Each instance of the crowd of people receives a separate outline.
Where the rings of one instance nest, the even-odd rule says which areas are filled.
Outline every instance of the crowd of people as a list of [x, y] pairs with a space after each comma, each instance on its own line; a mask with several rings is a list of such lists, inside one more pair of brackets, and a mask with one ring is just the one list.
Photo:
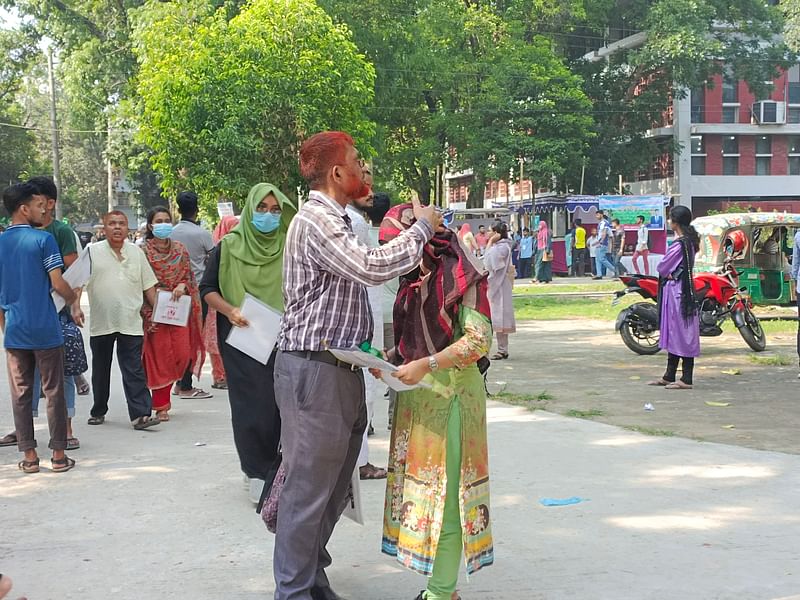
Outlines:
[[[509, 334], [516, 330], [511, 294], [515, 276], [535, 264], [537, 281], [551, 280], [552, 236], [545, 222], [516, 236], [500, 221], [473, 234], [466, 224], [457, 233], [443, 225], [442, 213], [418, 201], [391, 207], [387, 195], [373, 193], [370, 170], [345, 132], [322, 132], [308, 138], [299, 151], [299, 167], [310, 191], [301, 209], [277, 185], [261, 182], [252, 187], [239, 217], [222, 218], [212, 235], [198, 224], [198, 196], [185, 191], [176, 198], [181, 220], [174, 226], [170, 209], [161, 205], [148, 211], [143, 244], [130, 243], [126, 214], [114, 211], [103, 216], [103, 239], [78, 252], [76, 240], [51, 219], [58, 192], [48, 177], [12, 185], [2, 195], [13, 224], [0, 236], [0, 326], [3, 330], [15, 431], [1, 440], [24, 454], [18, 468], [28, 474], [41, 470], [33, 424], [40, 388], [47, 402], [52, 472], [63, 473], [77, 464], [66, 452], [80, 447], [70, 426], [87, 361], [80, 331], [87, 325], [80, 296], [88, 294], [93, 404], [87, 424], [103, 426], [108, 412], [112, 358], [115, 346], [131, 425], [139, 431], [170, 421], [171, 397], [207, 398], [211, 395], [193, 384], [210, 354], [215, 389], [227, 389], [235, 447], [250, 498], [255, 502], [278, 489], [272, 482], [279, 465], [282, 472], [273, 564], [277, 600], [338, 600], [325, 571], [333, 563], [326, 547], [345, 506], [355, 471], [363, 479], [386, 479], [381, 550], [428, 579], [417, 600], [455, 600], [460, 566], [471, 574], [493, 563], [487, 434], [485, 374], [494, 334], [498, 339], [493, 361], [509, 358]], [[689, 214], [674, 210], [672, 224], [678, 238], [659, 267], [664, 289], [662, 345], [669, 351], [667, 372], [653, 385], [692, 387], [693, 358], [697, 355], [696, 308], [685, 301], [697, 243]], [[247, 296], [282, 314], [277, 344], [265, 364], [224, 341], [234, 329], [252, 327], [241, 308]], [[601, 215], [599, 232], [591, 237], [577, 220], [569, 242], [579, 275], [588, 250], [595, 249], [598, 276], [619, 268], [615, 230]], [[411, 390], [389, 393], [390, 453], [386, 469], [371, 465], [367, 441], [376, 400], [386, 392], [386, 377], [394, 377]], [[395, 372], [363, 370], [337, 357], [330, 350], [374, 350], [397, 368]], [[185, 324], [167, 324], [157, 317], [159, 302], [189, 303]], [[90, 266], [82, 280], [64, 271], [87, 260]], [[646, 259], [642, 236], [636, 251]], [[675, 376], [682, 360], [683, 378]]]

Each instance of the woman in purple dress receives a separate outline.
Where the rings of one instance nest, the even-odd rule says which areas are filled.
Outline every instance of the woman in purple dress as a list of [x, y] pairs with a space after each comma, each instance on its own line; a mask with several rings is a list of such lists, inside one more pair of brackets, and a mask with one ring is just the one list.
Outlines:
[[[667, 389], [692, 389], [694, 360], [700, 354], [698, 308], [695, 300], [693, 274], [694, 259], [699, 245], [699, 236], [691, 223], [693, 214], [686, 206], [676, 206], [670, 212], [670, 225], [677, 238], [670, 246], [657, 268], [659, 279], [660, 348], [665, 349], [668, 353], [667, 369], [662, 378], [649, 383], [649, 385], [663, 386]], [[677, 380], [677, 368], [682, 360], [682, 377]]]

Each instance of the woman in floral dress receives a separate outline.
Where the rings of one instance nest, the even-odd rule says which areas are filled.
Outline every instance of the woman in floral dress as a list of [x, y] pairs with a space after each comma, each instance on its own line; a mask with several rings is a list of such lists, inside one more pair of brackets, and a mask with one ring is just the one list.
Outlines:
[[[490, 516], [485, 384], [476, 363], [488, 353], [493, 339], [485, 270], [473, 255], [461, 245], [453, 232], [441, 228], [426, 247], [420, 268], [402, 278], [394, 311], [396, 347], [389, 352], [389, 359], [401, 367], [395, 376], [408, 385], [422, 381], [430, 386], [400, 393], [395, 407], [384, 518], [382, 550], [409, 568], [430, 578], [427, 587], [416, 599], [449, 600], [457, 597], [456, 586], [463, 555], [468, 575], [494, 562]], [[401, 205], [390, 210], [381, 228], [380, 239], [386, 243], [414, 223], [411, 205]]]

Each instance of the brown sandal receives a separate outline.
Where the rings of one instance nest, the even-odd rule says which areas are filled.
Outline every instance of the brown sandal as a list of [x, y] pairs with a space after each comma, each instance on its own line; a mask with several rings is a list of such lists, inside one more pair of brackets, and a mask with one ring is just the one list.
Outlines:
[[22, 471], [27, 474], [40, 473], [40, 463], [39, 458], [32, 461], [23, 460], [18, 463], [18, 468]]
[[65, 472], [70, 470], [76, 465], [76, 461], [72, 459], [65, 454], [64, 457], [60, 459], [51, 458], [51, 468], [52, 472], [59, 473]]
[[689, 390], [693, 389], [693, 386], [682, 381], [678, 380], [677, 382], [671, 383], [664, 388], [670, 390]]
[[359, 468], [359, 476], [361, 480], [371, 480], [386, 479], [388, 475], [387, 470], [375, 466], [370, 463], [368, 463]]
[[669, 382], [663, 379], [658, 379], [651, 381], [647, 382], [648, 387], [649, 386], [656, 386], [665, 387], [671, 384], [673, 382]]

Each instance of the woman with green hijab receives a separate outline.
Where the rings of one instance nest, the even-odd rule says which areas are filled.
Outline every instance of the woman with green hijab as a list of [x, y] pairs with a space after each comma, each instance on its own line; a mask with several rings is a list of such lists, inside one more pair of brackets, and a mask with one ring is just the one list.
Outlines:
[[209, 306], [217, 311], [217, 324], [220, 352], [226, 372], [235, 443], [252, 501], [258, 503], [266, 475], [276, 458], [280, 435], [280, 418], [274, 395], [273, 382], [275, 353], [265, 365], [225, 343], [232, 327], [247, 327], [248, 323], [239, 309], [247, 293], [278, 311], [283, 312], [282, 279], [283, 252], [289, 224], [297, 211], [296, 206], [275, 186], [261, 182], [251, 189], [239, 223], [210, 254], [205, 273], [200, 286], [201, 295]]

